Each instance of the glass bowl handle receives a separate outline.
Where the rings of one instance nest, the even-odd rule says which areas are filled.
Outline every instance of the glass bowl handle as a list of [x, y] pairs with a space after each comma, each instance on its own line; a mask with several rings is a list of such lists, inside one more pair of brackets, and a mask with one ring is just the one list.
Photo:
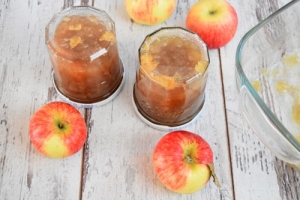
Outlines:
[[249, 91], [245, 85], [243, 85], [240, 90], [239, 100], [240, 108], [243, 114], [247, 121], [251, 126], [254, 131], [259, 138], [267, 147], [270, 150], [280, 159], [288, 163], [298, 166], [300, 166], [300, 151], [296, 149], [292, 143], [289, 140], [285, 134], [281, 133], [271, 120], [262, 109], [254, 98]]

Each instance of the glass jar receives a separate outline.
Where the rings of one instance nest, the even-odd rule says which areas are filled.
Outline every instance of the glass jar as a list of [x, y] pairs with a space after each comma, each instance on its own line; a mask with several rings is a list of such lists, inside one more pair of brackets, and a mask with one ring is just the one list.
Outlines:
[[161, 28], [146, 37], [139, 50], [139, 57], [140, 65], [136, 74], [136, 81], [134, 87], [133, 99], [139, 115], [155, 125], [159, 125], [171, 127], [180, 126], [189, 122], [196, 117], [203, 107], [205, 99], [205, 89], [207, 78], [207, 71], [209, 64], [209, 57], [207, 48], [205, 44], [198, 35], [182, 28], [177, 27]]
[[58, 91], [69, 100], [80, 103], [93, 103], [103, 101], [112, 96], [119, 88], [123, 80], [123, 75], [124, 71], [122, 63], [119, 57], [115, 31], [115, 26], [113, 22], [106, 12], [87, 6], [78, 6], [68, 8], [55, 15], [51, 20], [46, 28], [46, 41], [54, 72], [54, 84]]

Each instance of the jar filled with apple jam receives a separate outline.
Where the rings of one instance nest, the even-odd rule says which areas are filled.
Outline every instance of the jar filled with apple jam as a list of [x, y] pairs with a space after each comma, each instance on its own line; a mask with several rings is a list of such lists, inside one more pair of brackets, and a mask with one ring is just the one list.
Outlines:
[[152, 123], [165, 126], [173, 127], [188, 123], [201, 111], [204, 104], [205, 94], [205, 89], [207, 78], [207, 71], [209, 63], [209, 59], [207, 47], [198, 35], [182, 28], [172, 27], [160, 29], [146, 37], [139, 50], [140, 65], [137, 71], [133, 95], [134, 102], [140, 115]]
[[88, 6], [77, 6], [68, 8], [55, 15], [46, 28], [46, 42], [53, 68], [54, 74], [54, 82], [55, 86], [60, 93], [72, 101], [82, 103], [93, 103], [105, 100], [111, 96], [120, 86], [123, 79], [123, 73], [124, 71], [122, 63], [119, 57], [116, 38], [114, 23], [105, 12]]

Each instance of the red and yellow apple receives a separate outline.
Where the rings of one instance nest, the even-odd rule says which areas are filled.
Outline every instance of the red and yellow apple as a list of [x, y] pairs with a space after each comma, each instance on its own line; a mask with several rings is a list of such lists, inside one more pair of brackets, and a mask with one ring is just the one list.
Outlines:
[[70, 156], [74, 154], [80, 150], [84, 144], [86, 140], [87, 136], [87, 130], [85, 121], [82, 115], [76, 108], [69, 104], [62, 102], [51, 102], [46, 104], [36, 111], [31, 118], [29, 126], [29, 131], [30, 139], [34, 147], [41, 153], [49, 157], [54, 158], [61, 158]]
[[154, 170], [159, 180], [169, 189], [177, 193], [186, 194], [193, 193], [204, 187], [213, 174], [216, 179], [213, 169], [213, 153], [209, 144], [200, 136], [194, 133], [188, 132], [189, 131], [178, 130], [169, 133], [162, 137], [157, 144], [154, 150], [153, 157], [153, 164]]
[[207, 45], [211, 49], [219, 48], [225, 45], [230, 41], [231, 41], [235, 34], [237, 29], [238, 21], [237, 13], [230, 3], [225, 0], [200, 0], [191, 7], [187, 15], [186, 22], [186, 28], [191, 31], [197, 33]]
[[152, 25], [159, 24], [165, 21], [170, 17], [174, 10], [176, 6], [176, 0], [125, 0], [125, 7], [127, 12], [131, 19], [140, 24], [148, 25]]

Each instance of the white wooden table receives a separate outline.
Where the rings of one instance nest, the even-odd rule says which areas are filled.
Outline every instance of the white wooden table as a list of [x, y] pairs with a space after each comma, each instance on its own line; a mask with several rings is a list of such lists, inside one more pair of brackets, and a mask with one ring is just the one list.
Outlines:
[[[166, 132], [150, 128], [138, 118], [131, 104], [132, 91], [138, 62], [137, 51], [145, 36], [163, 26], [185, 26], [185, 19], [188, 9], [198, 0], [178, 0], [175, 12], [166, 22], [155, 26], [142, 26], [131, 21], [124, 8], [124, 0], [65, 1], [27, 0], [0, 0], [0, 200], [35, 199], [39, 200], [110, 199], [176, 199], [227, 200], [231, 199], [244, 200], [292, 200], [300, 199], [300, 177], [291, 167], [277, 159], [257, 138], [241, 115], [238, 105], [238, 93], [235, 83], [235, 54], [238, 43], [244, 34], [260, 21], [290, 0], [228, 0], [236, 9], [239, 19], [238, 30], [233, 40], [223, 48], [209, 51], [211, 60], [206, 93], [206, 104], [202, 114], [187, 130], [198, 133], [208, 141], [213, 149], [216, 172], [223, 187], [217, 188], [211, 179], [204, 189], [191, 195], [180, 195], [166, 189], [156, 177], [152, 168], [152, 152], [156, 143]], [[111, 102], [101, 107], [92, 109], [81, 109], [88, 126], [88, 139], [83, 149], [74, 156], [64, 159], [51, 159], [43, 156], [34, 149], [30, 141], [28, 133], [29, 119], [37, 109], [49, 101], [60, 100], [54, 89], [51, 78], [52, 68], [45, 44], [45, 27], [54, 14], [66, 7], [81, 4], [88, 4], [106, 11], [115, 22], [120, 55], [126, 68], [126, 83], [120, 94]]]

